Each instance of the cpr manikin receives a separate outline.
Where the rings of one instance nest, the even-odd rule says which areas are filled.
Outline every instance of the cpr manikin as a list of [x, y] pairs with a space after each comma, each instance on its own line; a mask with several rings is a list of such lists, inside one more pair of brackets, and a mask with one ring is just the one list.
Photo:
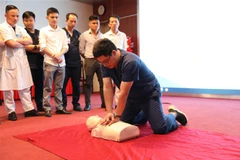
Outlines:
[[131, 125], [127, 123], [120, 121], [117, 122], [110, 125], [111, 126], [105, 125], [107, 126], [99, 124], [102, 118], [96, 115], [97, 116], [91, 116], [87, 119], [86, 124], [93, 137], [100, 138], [108, 140], [111, 140], [119, 142], [124, 141], [138, 137], [139, 137], [140, 133], [139, 129], [137, 126]]

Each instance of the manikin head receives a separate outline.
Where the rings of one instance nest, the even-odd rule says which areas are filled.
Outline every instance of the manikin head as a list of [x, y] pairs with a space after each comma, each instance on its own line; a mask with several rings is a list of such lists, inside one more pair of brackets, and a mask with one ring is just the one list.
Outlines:
[[86, 124], [86, 125], [89, 130], [90, 131], [96, 127], [99, 123], [102, 118], [96, 115], [97, 116], [91, 116], [87, 119]]

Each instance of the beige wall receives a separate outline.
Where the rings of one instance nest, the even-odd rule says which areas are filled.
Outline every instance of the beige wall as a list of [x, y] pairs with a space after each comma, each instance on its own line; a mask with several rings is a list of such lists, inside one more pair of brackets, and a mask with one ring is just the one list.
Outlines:
[[36, 28], [39, 29], [47, 25], [48, 25], [48, 23], [46, 19], [46, 10], [50, 7], [54, 7], [58, 9], [59, 13], [59, 23], [58, 23], [61, 28], [65, 26], [65, 15], [69, 12], [74, 12], [78, 15], [79, 19], [76, 29], [82, 32], [88, 29], [88, 18], [93, 12], [93, 6], [91, 5], [86, 4], [69, 0], [0, 0], [0, 23], [4, 22], [5, 20], [4, 14], [5, 12], [5, 6], [9, 4], [12, 4], [18, 7], [20, 14], [19, 25], [23, 27], [22, 19], [21, 17], [23, 12], [28, 11], [26, 10], [32, 11], [35, 13], [36, 17]]

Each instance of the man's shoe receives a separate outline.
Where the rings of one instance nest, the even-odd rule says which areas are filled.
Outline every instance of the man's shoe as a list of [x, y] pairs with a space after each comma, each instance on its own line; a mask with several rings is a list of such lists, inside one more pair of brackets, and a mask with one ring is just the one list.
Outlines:
[[8, 114], [8, 120], [15, 121], [17, 120], [17, 117], [15, 112], [10, 112], [12, 113]]
[[86, 105], [84, 109], [84, 111], [88, 111], [92, 108], [91, 107], [90, 105]]
[[46, 118], [47, 117], [51, 117], [52, 116], [51, 111], [52, 110], [46, 110], [45, 113]]
[[34, 109], [31, 110], [26, 112], [24, 112], [24, 116], [27, 117], [42, 116]]
[[73, 107], [73, 110], [76, 111], [80, 111], [81, 113], [82, 109], [80, 106], [81, 105], [77, 105]]
[[69, 112], [65, 109], [61, 109], [63, 110], [58, 110], [57, 109], [56, 114], [71, 114], [71, 112]]
[[169, 113], [174, 112], [176, 113], [176, 119], [181, 125], [185, 126], [187, 124], [188, 120], [186, 115], [184, 115], [186, 114], [182, 112], [175, 107], [176, 106], [170, 105], [168, 108]]

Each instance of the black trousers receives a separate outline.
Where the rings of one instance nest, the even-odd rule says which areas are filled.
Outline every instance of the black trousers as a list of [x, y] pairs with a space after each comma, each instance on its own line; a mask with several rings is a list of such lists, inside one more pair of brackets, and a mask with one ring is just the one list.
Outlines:
[[34, 99], [37, 106], [37, 109], [42, 109], [43, 107], [42, 103], [43, 99], [43, 82], [44, 78], [43, 69], [41, 68], [37, 69], [31, 69], [31, 72], [34, 85], [35, 89], [34, 90], [35, 94], [35, 98]]
[[72, 98], [72, 102], [73, 106], [81, 105], [79, 104], [80, 94], [80, 86], [81, 70], [81, 66], [76, 66], [78, 67], [65, 67], [65, 77], [63, 86], [62, 93], [63, 106], [66, 107], [67, 105], [67, 100], [66, 89], [69, 79], [71, 78], [72, 85], [73, 91]]

